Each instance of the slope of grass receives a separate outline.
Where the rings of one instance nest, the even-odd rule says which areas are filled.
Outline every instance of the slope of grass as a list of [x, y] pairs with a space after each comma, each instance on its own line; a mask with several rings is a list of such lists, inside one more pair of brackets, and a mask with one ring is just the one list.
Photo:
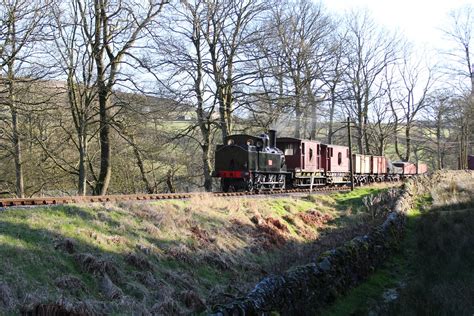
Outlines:
[[447, 186], [443, 186], [432, 193], [433, 208], [422, 210], [418, 220], [411, 231], [416, 242], [412, 246], [412, 254], [407, 261], [411, 271], [406, 287], [400, 291], [400, 298], [389, 307], [390, 314], [399, 315], [472, 315], [474, 311], [474, 229], [474, 179], [470, 184], [462, 183], [451, 183]]
[[337, 219], [345, 217], [343, 238], [348, 238], [359, 231], [358, 227], [367, 225], [368, 218], [354, 215], [346, 210], [360, 204], [359, 198], [370, 191], [359, 189], [354, 193], [342, 193], [329, 196], [315, 195], [299, 198], [255, 199], [226, 199], [202, 195], [186, 201], [162, 201], [158, 202], [80, 205], [9, 209], [0, 212], [0, 315], [7, 312], [18, 313], [20, 309], [31, 310], [40, 304], [63, 305], [76, 312], [87, 312], [121, 314], [148, 312], [167, 314], [202, 312], [227, 296], [240, 295], [248, 290], [267, 273], [281, 270], [300, 260], [309, 260], [307, 253], [315, 255], [318, 250], [334, 246], [330, 241], [318, 248], [308, 247], [319, 240], [324, 231], [331, 227], [331, 232], [337, 232]]
[[474, 260], [474, 229], [474, 179], [461, 182], [453, 182], [437, 186], [431, 193], [419, 197], [414, 207], [408, 214], [407, 233], [399, 253], [390, 260], [363, 284], [351, 291], [322, 313], [326, 315], [366, 315], [371, 313], [381, 315], [471, 315], [474, 311]]

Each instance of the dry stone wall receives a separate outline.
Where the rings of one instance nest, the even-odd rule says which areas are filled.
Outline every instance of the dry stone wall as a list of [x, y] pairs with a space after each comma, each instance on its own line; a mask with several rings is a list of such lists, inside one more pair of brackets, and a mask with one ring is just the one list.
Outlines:
[[406, 213], [412, 206], [415, 197], [429, 192], [433, 185], [465, 177], [473, 177], [474, 173], [462, 172], [439, 172], [429, 176], [424, 176], [407, 182], [403, 187], [392, 212], [388, 214], [384, 222], [367, 235], [355, 238], [343, 245], [321, 255], [316, 262], [297, 267], [281, 275], [270, 276], [264, 279], [247, 295], [229, 304], [216, 307], [213, 315], [225, 316], [230, 315], [263, 315], [268, 314], [272, 311], [277, 311], [284, 315], [291, 314], [311, 314], [334, 300], [349, 289], [362, 281], [387, 259], [394, 249], [398, 248], [403, 235], [406, 219]]

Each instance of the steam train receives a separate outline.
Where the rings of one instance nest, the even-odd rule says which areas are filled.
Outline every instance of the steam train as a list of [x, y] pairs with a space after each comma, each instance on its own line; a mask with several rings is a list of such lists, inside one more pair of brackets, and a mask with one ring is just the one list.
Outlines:
[[276, 138], [276, 130], [271, 130], [266, 134], [255, 136], [241, 134], [227, 136], [225, 144], [217, 145], [215, 153], [215, 170], [213, 176], [221, 179], [221, 188], [224, 192], [235, 191], [248, 191], [281, 190], [288, 188], [307, 188], [311, 186], [342, 186], [350, 183], [350, 163], [352, 163], [354, 184], [361, 185], [366, 183], [388, 181], [396, 181], [427, 172], [427, 166], [421, 163], [397, 162], [392, 162], [384, 156], [353, 154], [350, 158], [349, 147], [327, 144], [312, 140], [287, 137]]

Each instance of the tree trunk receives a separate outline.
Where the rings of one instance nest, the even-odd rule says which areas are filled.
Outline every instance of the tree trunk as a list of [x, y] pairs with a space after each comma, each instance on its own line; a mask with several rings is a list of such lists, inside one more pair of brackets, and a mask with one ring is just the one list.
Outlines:
[[295, 122], [294, 126], [295, 128], [294, 133], [294, 137], [296, 138], [300, 138], [301, 136], [300, 129], [301, 131], [301, 118], [302, 114], [300, 108], [299, 101], [297, 101], [297, 104], [295, 110]]
[[[224, 103], [221, 99], [223, 97], [219, 97], [219, 105], [220, 125], [222, 136], [222, 143], [225, 144], [226, 139], [229, 134], [229, 132], [227, 126], [226, 113], [226, 109]], [[221, 93], [219, 88], [217, 94], [223, 93], [222, 92]]]
[[335, 110], [336, 100], [335, 93], [334, 89], [331, 89], [331, 100], [329, 117], [328, 136], [328, 144], [332, 144], [333, 130], [334, 114]]
[[357, 141], [358, 149], [360, 154], [364, 154], [363, 139], [363, 129], [364, 131], [363, 122], [363, 118], [362, 113], [363, 112], [359, 111], [358, 116], [358, 124], [357, 137]]
[[438, 114], [438, 121], [436, 127], [436, 136], [437, 154], [437, 169], [440, 170], [442, 169], [441, 146], [441, 130], [440, 121], [440, 117]]
[[79, 170], [78, 185], [78, 195], [82, 196], [86, 195], [86, 190], [87, 170], [86, 166], [87, 152], [87, 137], [85, 133], [81, 133], [78, 138], [79, 138]]
[[100, 170], [98, 180], [95, 191], [95, 195], [106, 195], [110, 181], [111, 175], [111, 157], [110, 136], [110, 132], [108, 108], [109, 101], [108, 94], [104, 87], [99, 87], [99, 123], [100, 131], [99, 135], [100, 145]]
[[133, 137], [131, 137], [130, 142], [131, 146], [132, 146], [138, 168], [139, 168], [141, 177], [145, 187], [145, 191], [149, 194], [150, 194], [154, 193], [154, 189], [153, 187], [148, 180], [147, 176], [146, 175], [143, 161], [142, 157], [137, 145], [135, 143]]
[[171, 169], [169, 169], [167, 174], [166, 181], [167, 186], [170, 193], [175, 193], [176, 191], [175, 186], [174, 188], [173, 173]]
[[367, 116], [368, 115], [364, 114], [364, 118], [363, 131], [365, 147], [365, 153], [368, 154], [370, 153], [370, 147], [369, 134], [367, 131], [368, 122], [367, 120]]
[[[23, 168], [22, 165], [22, 159], [21, 142], [18, 130], [18, 114], [14, 104], [11, 104], [12, 131], [12, 142], [14, 149], [14, 156], [16, 179], [16, 193], [17, 197], [22, 198], [25, 196], [24, 191]], [[11, 96], [10, 102], [14, 103], [14, 98], [15, 97]]]
[[212, 190], [212, 168], [210, 158], [210, 154], [211, 152], [209, 143], [205, 142], [201, 147], [202, 147], [202, 157], [203, 167], [204, 183], [204, 187], [207, 192], [211, 192]]
[[312, 139], [312, 140], [316, 139], [316, 131], [317, 127], [316, 116], [316, 103], [314, 102], [312, 102], [311, 107], [311, 120], [310, 139]]
[[403, 161], [408, 162], [410, 158], [411, 152], [411, 141], [410, 137], [411, 127], [409, 123], [408, 123], [406, 127], [405, 133], [406, 143], [406, 148], [405, 155], [403, 159]]

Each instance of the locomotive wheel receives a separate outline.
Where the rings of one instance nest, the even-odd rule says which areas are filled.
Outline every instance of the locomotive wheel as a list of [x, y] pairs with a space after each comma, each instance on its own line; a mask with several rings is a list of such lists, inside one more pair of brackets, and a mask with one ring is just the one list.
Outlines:
[[265, 175], [259, 174], [257, 176], [256, 174], [254, 188], [256, 192], [258, 192], [264, 189], [264, 185], [263, 183], [265, 179]]
[[280, 182], [279, 187], [280, 190], [285, 190], [286, 184], [286, 176], [282, 174], [278, 176], [278, 181]]
[[228, 182], [229, 181], [222, 180], [221, 183], [221, 188], [223, 192], [229, 192], [229, 186], [230, 186]]
[[254, 183], [252, 179], [249, 179], [247, 182], [247, 191], [249, 192], [253, 192], [255, 190]]
[[[276, 182], [277, 178], [276, 180], [277, 176], [275, 175], [268, 175], [268, 182]], [[269, 185], [269, 187], [270, 191], [273, 191], [276, 187], [277, 185], [273, 183]]]

